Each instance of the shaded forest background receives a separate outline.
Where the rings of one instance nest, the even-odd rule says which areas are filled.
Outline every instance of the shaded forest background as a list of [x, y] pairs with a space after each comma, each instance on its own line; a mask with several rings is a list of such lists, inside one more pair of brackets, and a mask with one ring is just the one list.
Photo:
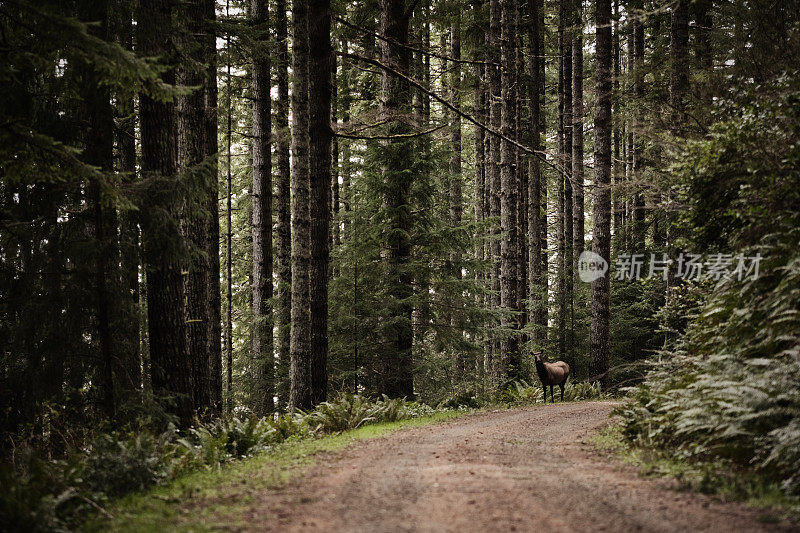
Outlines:
[[[795, 2], [684, 0], [299, 1], [127, 0], [48, 2], [13, 0], [0, 3], [0, 272], [0, 419], [9, 450], [23, 442], [58, 458], [107, 430], [182, 427], [232, 414], [265, 416], [312, 407], [344, 393], [414, 399], [430, 405], [480, 405], [536, 378], [532, 352], [569, 363], [574, 381], [599, 382], [606, 393], [639, 384], [624, 414], [629, 438], [747, 462], [749, 457], [795, 492], [800, 454], [797, 250], [800, 7]], [[643, 275], [655, 258], [724, 253], [733, 274], [738, 254], [763, 257], [759, 276], [724, 276], [668, 274], [618, 280], [616, 261], [630, 253], [644, 254]], [[588, 284], [577, 275], [582, 251], [591, 249], [610, 263], [610, 273]]]

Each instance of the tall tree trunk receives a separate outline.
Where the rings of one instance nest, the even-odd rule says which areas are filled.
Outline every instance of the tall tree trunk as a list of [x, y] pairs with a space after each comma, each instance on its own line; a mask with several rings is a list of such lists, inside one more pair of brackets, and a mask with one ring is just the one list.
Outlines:
[[[226, 378], [227, 410], [229, 414], [233, 411], [234, 402], [233, 391], [233, 317], [232, 306], [233, 302], [232, 259], [232, 240], [233, 236], [232, 223], [232, 117], [233, 110], [232, 105], [231, 48], [230, 32], [226, 37], [226, 50], [227, 54], [226, 75], [227, 98], [226, 107], [227, 122], [226, 131], [226, 277], [226, 300], [225, 343], [227, 379]], [[226, 4], [226, 17], [229, 16], [230, 0]]]
[[179, 167], [191, 176], [192, 197], [200, 200], [189, 205], [186, 214], [186, 231], [189, 244], [192, 250], [186, 287], [187, 295], [187, 314], [188, 342], [191, 365], [194, 409], [201, 412], [211, 407], [211, 388], [210, 375], [211, 355], [209, 351], [212, 332], [211, 257], [207, 254], [209, 247], [207, 242], [211, 233], [211, 215], [207, 210], [211, 198], [217, 199], [216, 175], [202, 165], [208, 156], [204, 124], [206, 112], [206, 74], [202, 67], [211, 51], [204, 48], [208, 41], [199, 39], [204, 30], [205, 7], [202, 0], [192, 0], [182, 5], [182, 19], [186, 24], [185, 35], [186, 59], [180, 70], [180, 80], [183, 85], [198, 88], [188, 95], [182, 96], [179, 101], [179, 136], [181, 143]]
[[572, 21], [571, 10], [571, 0], [561, 0], [559, 6], [559, 39], [558, 43], [560, 71], [559, 77], [558, 104], [560, 135], [559, 162], [561, 166], [559, 180], [559, 257], [558, 280], [559, 284], [558, 295], [558, 346], [559, 356], [563, 358], [572, 353], [571, 315], [572, 303], [572, 236], [573, 232], [572, 215], [572, 188], [571, 184], [572, 164], [572, 72], [571, 33], [570, 26]]
[[[147, 267], [147, 290], [149, 341], [153, 393], [158, 397], [169, 398], [172, 403], [170, 411], [177, 415], [182, 425], [188, 426], [192, 419], [192, 393], [186, 324], [184, 318], [184, 288], [180, 258], [183, 247], [178, 221], [181, 198], [176, 188], [177, 166], [175, 107], [174, 102], [154, 100], [145, 94], [140, 94], [142, 161], [142, 173], [150, 185], [141, 211], [148, 214], [142, 217], [145, 263]], [[144, 57], [169, 57], [171, 50], [172, 1], [167, 0], [141, 0], [137, 20], [139, 49]], [[166, 84], [175, 84], [174, 68], [168, 68], [160, 75]]]
[[644, 26], [642, 8], [642, 0], [630, 1], [635, 17], [633, 27], [633, 69], [635, 102], [632, 132], [633, 142], [632, 146], [633, 178], [636, 182], [633, 203], [633, 229], [632, 244], [636, 253], [643, 253], [645, 244], [645, 198], [642, 190], [641, 173], [643, 169], [644, 151], [642, 139], [643, 114], [641, 108], [645, 92], [644, 81], [644, 53], [645, 49], [644, 36]]
[[578, 259], [584, 248], [584, 162], [584, 154], [583, 119], [584, 112], [583, 97], [583, 34], [582, 1], [578, 0], [573, 8], [576, 23], [575, 36], [572, 42], [572, 158], [573, 193], [573, 274], [577, 271]]
[[204, 139], [205, 144], [204, 151], [206, 157], [210, 157], [209, 166], [210, 181], [205, 199], [206, 210], [209, 218], [208, 234], [205, 243], [205, 253], [210, 264], [208, 296], [209, 296], [209, 328], [208, 343], [209, 365], [210, 406], [212, 414], [220, 415], [223, 409], [222, 388], [222, 350], [221, 343], [222, 333], [221, 306], [219, 192], [218, 171], [218, 105], [216, 31], [216, 0], [204, 0], [204, 21], [205, 27], [201, 39], [205, 53], [206, 64], [204, 94], [205, 98]]
[[[413, 293], [412, 274], [408, 269], [411, 253], [410, 235], [412, 227], [412, 215], [409, 200], [413, 178], [406, 170], [413, 157], [413, 144], [407, 140], [395, 138], [386, 142], [387, 158], [382, 170], [385, 190], [384, 203], [389, 211], [389, 235], [387, 239], [387, 271], [390, 288], [392, 330], [390, 334], [393, 349], [384, 354], [381, 366], [379, 391], [391, 397], [413, 397], [412, 349], [413, 341], [412, 317], [413, 305], [408, 301]], [[402, 74], [409, 75], [410, 55], [407, 46], [409, 21], [411, 14], [406, 1], [381, 0], [380, 33], [389, 40], [380, 42], [381, 60]], [[412, 130], [402, 116], [411, 113], [411, 94], [408, 82], [383, 70], [381, 77], [381, 114], [390, 121], [387, 130], [389, 135], [406, 135]]]
[[[489, 116], [490, 124], [495, 131], [499, 131], [501, 127], [501, 77], [500, 70], [497, 66], [500, 62], [501, 30], [501, 12], [499, 0], [490, 0], [489, 10], [490, 24], [487, 60], [492, 64], [487, 67], [489, 80]], [[501, 203], [500, 143], [496, 136], [491, 135], [487, 137], [489, 149], [488, 167], [489, 191], [488, 198], [489, 216], [498, 220], [501, 215]], [[495, 310], [501, 308], [501, 270], [500, 266], [501, 246], [501, 226], [495, 222], [492, 227], [492, 237], [490, 249], [490, 256], [492, 263], [491, 308]], [[495, 333], [491, 346], [487, 363], [487, 371], [490, 375], [494, 387], [499, 386], [498, 373], [501, 361], [500, 343]]]
[[612, 234], [619, 240], [618, 236], [623, 230], [624, 203], [621, 184], [624, 179], [625, 165], [622, 156], [623, 133], [624, 127], [620, 119], [619, 107], [620, 103], [620, 87], [621, 65], [619, 26], [619, 0], [613, 0], [613, 35], [612, 39], [613, 69], [614, 82], [613, 80], [614, 99], [612, 99], [614, 123], [613, 137], [612, 190]]
[[277, 48], [276, 60], [277, 82], [277, 94], [275, 120], [276, 126], [277, 184], [277, 226], [276, 231], [278, 267], [277, 283], [278, 287], [277, 315], [278, 327], [278, 354], [276, 388], [279, 406], [283, 410], [289, 403], [289, 390], [290, 344], [292, 267], [291, 262], [291, 210], [290, 206], [291, 186], [289, 114], [289, 83], [288, 70], [289, 62], [288, 45], [287, 6], [285, 0], [278, 0], [276, 4], [276, 26]]
[[[476, 244], [475, 249], [475, 259], [482, 262], [486, 257], [486, 239], [482, 238], [480, 227], [487, 215], [485, 207], [486, 203], [486, 158], [484, 130], [477, 126], [473, 129], [475, 170], [474, 179], [474, 218], [479, 228], [475, 235]], [[487, 104], [485, 94], [485, 66], [477, 63], [474, 67], [473, 103], [473, 115], [480, 123], [486, 123], [486, 115], [485, 110]], [[477, 35], [483, 34], [483, 27], [480, 20], [476, 15], [474, 25], [470, 29]], [[481, 61], [486, 57], [482, 47], [475, 46], [474, 51], [474, 60]], [[473, 0], [473, 12], [477, 13], [482, 10], [483, 0]], [[475, 282], [481, 282], [486, 279], [486, 273], [479, 270], [475, 274]], [[476, 297], [476, 304], [480, 306], [484, 305], [484, 295], [479, 293]], [[480, 369], [483, 364], [481, 360], [475, 360], [475, 370]], [[485, 342], [485, 338], [480, 335], [479, 340]]]
[[688, 55], [689, 35], [689, 0], [677, 0], [673, 8], [671, 16], [670, 49], [670, 59], [671, 63], [670, 76], [670, 105], [673, 116], [671, 121], [673, 133], [680, 136], [684, 135], [684, 128], [686, 105], [686, 97], [689, 81], [688, 77], [689, 59]]
[[[340, 198], [342, 206], [345, 212], [351, 211], [351, 144], [350, 140], [343, 138], [338, 140], [338, 145], [340, 149], [341, 172], [342, 181], [340, 189]], [[350, 120], [350, 111], [352, 100], [350, 81], [351, 77], [352, 68], [343, 63], [340, 75], [336, 82], [337, 100], [337, 108], [341, 116], [341, 124], [347, 124]], [[342, 37], [340, 41], [340, 48], [345, 52], [348, 48], [348, 40]], [[343, 220], [342, 225], [343, 239], [348, 238], [347, 227], [347, 220]]]
[[253, 99], [252, 106], [253, 117], [252, 136], [253, 179], [252, 190], [252, 234], [253, 250], [252, 299], [253, 322], [252, 341], [252, 359], [256, 367], [255, 372], [257, 378], [254, 389], [254, 407], [257, 414], [263, 417], [274, 410], [274, 367], [272, 298], [273, 294], [272, 235], [271, 122], [271, 87], [268, 21], [268, 0], [252, 0], [250, 12], [255, 33], [253, 55], [252, 88]]
[[[501, 223], [502, 233], [500, 261], [501, 265], [501, 306], [506, 313], [513, 313], [518, 311], [518, 278], [517, 263], [518, 247], [517, 222], [518, 192], [517, 175], [515, 168], [514, 148], [509, 142], [503, 141], [500, 144], [500, 171]], [[516, 32], [515, 21], [515, 7], [512, 0], [500, 0], [501, 18], [501, 131], [506, 137], [513, 138], [515, 117], [513, 106], [513, 89], [515, 81], [516, 62], [515, 45]], [[501, 344], [500, 363], [496, 368], [496, 378], [498, 383], [504, 382], [507, 377], [514, 377], [519, 368], [519, 339], [516, 332], [510, 334], [507, 330], [505, 339]], [[517, 317], [507, 314], [503, 317], [503, 326], [508, 330], [514, 330], [518, 324]]]
[[[634, 139], [635, 119], [633, 109], [626, 118], [625, 125], [624, 147], [625, 155], [625, 167], [626, 173], [625, 178], [627, 191], [624, 200], [624, 221], [625, 225], [624, 242], [624, 250], [630, 250], [634, 237], [634, 207], [635, 203], [634, 184]], [[626, 107], [631, 107], [635, 105], [635, 81], [634, 76], [636, 59], [635, 58], [635, 24], [632, 14], [628, 16], [626, 63]], [[626, 13], [630, 11], [635, 0], [629, 0], [626, 4]]]
[[[529, 277], [527, 297], [529, 301], [529, 320], [534, 326], [532, 338], [537, 347], [541, 346], [546, 339], [546, 332], [542, 327], [542, 319], [543, 307], [546, 307], [546, 295], [543, 291], [543, 281], [546, 274], [542, 269], [542, 260], [543, 250], [541, 245], [542, 201], [542, 189], [547, 187], [542, 174], [541, 163], [538, 157], [530, 157], [528, 161], [528, 223], [527, 227], [529, 248], [528, 253], [528, 263]], [[532, 149], [541, 151], [541, 135], [540, 131], [542, 110], [539, 91], [541, 83], [541, 66], [543, 52], [540, 47], [540, 36], [542, 29], [540, 23], [543, 6], [542, 0], [528, 0], [530, 24], [528, 26], [528, 39], [530, 62], [530, 82], [528, 86], [528, 94], [530, 105], [529, 129]]]
[[[516, 265], [517, 273], [516, 308], [518, 309], [517, 326], [520, 331], [525, 331], [527, 323], [526, 301], [527, 297], [528, 277], [527, 258], [528, 254], [527, 221], [528, 183], [529, 179], [527, 162], [528, 156], [515, 145], [514, 150], [514, 161], [517, 178], [517, 215], [516, 222], [517, 230]], [[513, 90], [515, 106], [514, 137], [518, 140], [529, 142], [528, 135], [524, 128], [528, 121], [529, 106], [523, 105], [526, 98], [522, 81], [525, 76], [524, 41], [522, 34], [518, 31], [521, 27], [521, 8], [519, 0], [515, 0], [514, 16], [515, 20], [514, 26], [516, 30], [513, 38], [515, 42], [515, 67]], [[518, 342], [523, 346], [529, 339], [529, 335], [521, 333]], [[521, 369], [522, 350], [521, 348], [517, 369]]]
[[713, 29], [713, 19], [712, 14], [713, 0], [699, 0], [691, 4], [694, 11], [695, 56], [697, 61], [697, 68], [703, 72], [709, 79], [696, 90], [701, 109], [711, 109], [714, 81], [713, 68], [713, 50], [711, 42], [711, 36]]
[[[461, 226], [463, 213], [462, 166], [461, 162], [462, 152], [461, 117], [456, 113], [450, 113], [450, 146], [451, 152], [449, 162], [449, 196], [450, 226], [455, 227]], [[450, 67], [450, 75], [448, 91], [448, 99], [457, 109], [461, 110], [461, 64], [455, 60]], [[460, 14], [456, 14], [450, 28], [450, 56], [459, 61], [461, 57], [461, 23]], [[459, 384], [464, 380], [467, 371], [466, 354], [463, 350], [457, 350], [456, 355], [456, 380]], [[461, 279], [462, 260], [460, 250], [452, 252], [450, 258], [456, 279]], [[451, 316], [451, 325], [455, 328], [459, 327], [459, 317]]]
[[[119, 275], [120, 297], [119, 308], [112, 330], [116, 332], [114, 342], [118, 343], [119, 357], [114, 371], [115, 385], [120, 393], [117, 399], [119, 405], [138, 401], [142, 382], [139, 327], [140, 299], [139, 274], [139, 230], [136, 212], [132, 210], [120, 211], [119, 222], [119, 258], [120, 264]], [[127, 94], [119, 97], [117, 105], [118, 123], [115, 133], [118, 156], [118, 170], [124, 183], [132, 183], [136, 181], [136, 115], [133, 95]], [[114, 20], [117, 41], [128, 50], [133, 50], [133, 16], [132, 7], [121, 10]]]
[[[450, 222], [453, 227], [461, 225], [463, 206], [461, 166], [461, 117], [456, 113], [452, 113], [450, 119], [450, 138], [451, 152], [449, 161], [450, 181], [449, 195], [450, 205]], [[449, 101], [460, 111], [460, 87], [462, 78], [460, 64], [456, 60], [450, 68]], [[457, 60], [461, 59], [460, 16], [458, 14], [450, 27], [451, 45], [451, 57]], [[457, 266], [460, 262], [460, 254], [456, 254], [452, 259]], [[456, 276], [460, 278], [460, 265]]]
[[[485, 202], [485, 151], [484, 130], [478, 126], [474, 127], [474, 152], [475, 166], [474, 189], [474, 216], [476, 223], [482, 223], [486, 215], [484, 208]], [[473, 88], [473, 115], [480, 123], [485, 123], [485, 102], [483, 66], [479, 65], [475, 67], [475, 78]], [[475, 236], [477, 242], [475, 252], [475, 258], [481, 262], [484, 258], [484, 243], [479, 233]], [[483, 273], [477, 272], [477, 279], [483, 279]], [[475, 9], [481, 7], [479, 2]], [[481, 56], [475, 58], [480, 61]]]
[[[541, 216], [540, 231], [541, 268], [541, 299], [542, 303], [539, 318], [539, 327], [542, 332], [542, 341], [546, 342], [548, 337], [549, 311], [549, 270], [548, 237], [548, 193], [547, 180], [540, 167]], [[538, 23], [539, 31], [539, 77], [538, 94], [540, 114], [539, 133], [540, 142], [544, 144], [546, 136], [546, 67], [545, 54], [546, 50], [545, 43], [545, 0], [534, 0], [540, 2]]]
[[[111, 291], [109, 287], [109, 278], [115, 271], [112, 260], [116, 255], [116, 225], [113, 220], [115, 212], [105, 206], [107, 200], [103, 194], [105, 175], [113, 170], [113, 115], [108, 87], [100, 84], [100, 77], [90, 63], [81, 64], [83, 72], [82, 82], [80, 90], [85, 109], [86, 132], [83, 159], [87, 164], [97, 167], [99, 171], [90, 185], [96, 254], [95, 269], [96, 324], [99, 343], [98, 386], [100, 393], [102, 411], [113, 422], [116, 409], [115, 390], [113, 374], [114, 362], [119, 356], [117, 348], [112, 342], [111, 321]], [[107, 4], [97, 2], [83, 1], [79, 5], [79, 16], [83, 21], [100, 23], [89, 27], [89, 33], [98, 39], [109, 40]]]
[[[612, 124], [611, 108], [612, 98], [612, 67], [611, 0], [596, 0], [596, 93], [598, 98], [594, 124], [595, 134], [595, 166], [593, 251], [610, 262], [611, 170], [611, 146]], [[610, 284], [610, 273], [593, 281], [591, 287], [591, 313], [590, 354], [592, 362], [592, 375], [599, 378], [604, 389], [608, 386], [609, 338], [610, 306], [609, 302]]]
[[573, 104], [572, 75], [573, 71], [572, 58], [572, 44], [574, 32], [574, 0], [563, 0], [563, 15], [565, 19], [565, 25], [563, 45], [564, 63], [563, 81], [564, 87], [563, 121], [564, 127], [564, 171], [563, 175], [564, 185], [564, 269], [563, 273], [565, 293], [562, 301], [564, 314], [565, 338], [565, 356], [572, 369], [573, 376], [578, 370], [574, 363], [574, 290], [573, 265], [573, 169], [576, 165], [572, 158], [573, 138]]
[[311, 367], [310, 259], [311, 245], [311, 226], [309, 206], [310, 199], [309, 122], [309, 66], [308, 5], [304, 0], [292, 0], [293, 25], [292, 55], [293, 87], [291, 100], [292, 112], [292, 245], [292, 292], [290, 354], [291, 363], [290, 374], [290, 409], [310, 409], [313, 405]]
[[[486, 61], [482, 67], [483, 77], [482, 97], [483, 103], [482, 116], [486, 123], [492, 124], [492, 92], [493, 66], [488, 63], [495, 55], [491, 44], [493, 39], [490, 31], [484, 31], [484, 43], [482, 59]], [[494, 136], [483, 134], [483, 156], [484, 162], [483, 171], [484, 179], [483, 202], [482, 208], [484, 220], [492, 217], [492, 206], [494, 187], [493, 179], [497, 161], [492, 159], [492, 142]], [[483, 256], [489, 267], [484, 275], [486, 292], [482, 301], [486, 309], [495, 309], [495, 295], [494, 284], [496, 269], [496, 264], [490, 260], [494, 257], [494, 242], [492, 238], [496, 224], [485, 225], [485, 237], [483, 241]], [[494, 333], [490, 326], [494, 326], [493, 319], [488, 321], [487, 334], [484, 339], [483, 370], [491, 382], [491, 375], [492, 359], [495, 346], [493, 341]], [[493, 14], [490, 9], [489, 15]]]
[[[565, 317], [564, 306], [565, 284], [564, 273], [566, 265], [564, 260], [565, 254], [564, 181], [563, 177], [564, 153], [564, 129], [563, 116], [564, 94], [564, 64], [563, 55], [559, 54], [558, 60], [557, 119], [557, 163], [560, 167], [557, 172], [556, 192], [557, 196], [556, 223], [556, 244], [557, 254], [556, 279], [556, 300], [557, 305], [556, 314], [556, 347], [559, 357], [563, 357], [565, 350]], [[563, 49], [563, 28], [560, 23], [558, 36], [559, 50]]]
[[[339, 138], [334, 133], [331, 143], [331, 198], [332, 246], [338, 246], [341, 242], [341, 222], [340, 217], [341, 195], [339, 183], [340, 172], [339, 167], [340, 150], [339, 143]], [[330, 120], [332, 129], [338, 132], [338, 110], [339, 106], [338, 89], [338, 83], [337, 79], [338, 69], [335, 53], [331, 45], [331, 116]], [[337, 276], [336, 272], [331, 272], [331, 277]]]
[[309, 91], [310, 128], [311, 248], [310, 286], [311, 290], [310, 308], [311, 332], [311, 394], [314, 405], [327, 400], [328, 316], [328, 288], [330, 255], [329, 248], [331, 237], [331, 148], [333, 134], [331, 123], [332, 76], [333, 58], [330, 37], [331, 21], [330, 0], [311, 0], [309, 7], [309, 30], [310, 58]]

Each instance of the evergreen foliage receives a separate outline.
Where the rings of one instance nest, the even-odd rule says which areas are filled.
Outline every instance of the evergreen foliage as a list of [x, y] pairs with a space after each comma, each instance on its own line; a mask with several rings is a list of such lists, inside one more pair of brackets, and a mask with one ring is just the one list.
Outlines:
[[[631, 399], [621, 410], [625, 435], [636, 444], [674, 447], [684, 456], [726, 460], [738, 466], [753, 468], [780, 482], [787, 493], [797, 494], [800, 489], [800, 432], [797, 427], [799, 370], [798, 348], [800, 285], [797, 250], [800, 171], [796, 140], [798, 87], [796, 76], [783, 76], [774, 82], [754, 87], [719, 106], [727, 119], [712, 126], [709, 138], [692, 144], [678, 170], [686, 183], [689, 224], [701, 217], [711, 228], [721, 224], [725, 231], [717, 234], [701, 228], [688, 237], [701, 244], [763, 257], [758, 277], [721, 279], [702, 300], [684, 335], [662, 352], [643, 384], [633, 390]], [[706, 188], [709, 183], [725, 184], [726, 194], [706, 202]]]
[[[214, 0], [77, 0], [69, 2], [13, 0], [0, 3], [0, 451], [3, 523], [50, 530], [70, 528], [103, 502], [199, 468], [214, 468], [292, 438], [427, 414], [433, 407], [542, 401], [530, 354], [541, 349], [549, 361], [564, 360], [573, 369], [564, 399], [598, 399], [625, 391], [630, 398], [620, 411], [628, 441], [754, 471], [800, 494], [800, 364], [798, 360], [800, 148], [800, 8], [797, 1], [599, 0], [589, 8], [572, 0], [312, 1]], [[680, 253], [719, 254], [761, 256], [759, 276], [688, 279], [642, 275], [640, 279], [617, 279], [616, 261], [628, 253], [676, 259]], [[590, 284], [580, 280], [578, 257], [583, 249], [603, 255], [611, 270]]]

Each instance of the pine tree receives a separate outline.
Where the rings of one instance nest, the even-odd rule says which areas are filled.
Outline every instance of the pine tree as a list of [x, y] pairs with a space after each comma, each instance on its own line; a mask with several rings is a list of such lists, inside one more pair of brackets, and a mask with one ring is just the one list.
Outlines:
[[[138, 402], [142, 379], [139, 331], [140, 327], [139, 314], [140, 295], [139, 278], [139, 229], [135, 211], [130, 209], [119, 209], [117, 217], [119, 269], [113, 286], [118, 286], [118, 301], [112, 322], [112, 337], [118, 351], [114, 369], [115, 396], [120, 407]], [[115, 168], [123, 184], [136, 183], [136, 145], [135, 130], [136, 118], [134, 100], [135, 95], [129, 91], [118, 91], [115, 108], [114, 147], [116, 155]], [[126, 50], [132, 50], [133, 30], [133, 11], [131, 6], [119, 6], [110, 17], [110, 30], [115, 41]]]
[[331, 123], [332, 79], [333, 61], [330, 32], [331, 24], [330, 0], [313, 0], [309, 5], [309, 41], [310, 45], [309, 102], [310, 116], [310, 167], [311, 257], [310, 281], [311, 297], [310, 303], [311, 341], [311, 396], [314, 405], [327, 400], [328, 375], [327, 371], [328, 349], [328, 290], [331, 230], [331, 149], [333, 134]]
[[643, 118], [644, 114], [641, 109], [642, 101], [645, 93], [644, 72], [645, 37], [642, 7], [642, 0], [631, 0], [628, 5], [632, 11], [633, 21], [632, 35], [633, 81], [633, 93], [636, 105], [631, 127], [631, 135], [632, 139], [631, 150], [633, 179], [636, 180], [632, 209], [632, 245], [636, 253], [642, 253], [644, 249], [646, 228], [645, 223], [646, 214], [645, 209], [645, 198], [640, 181], [644, 165]]
[[285, 408], [289, 400], [289, 369], [290, 355], [291, 291], [291, 213], [290, 204], [291, 188], [289, 110], [289, 84], [288, 69], [289, 63], [288, 42], [288, 32], [285, 0], [278, 0], [276, 4], [276, 24], [277, 52], [275, 65], [278, 90], [276, 104], [275, 123], [276, 127], [277, 191], [276, 205], [277, 213], [276, 240], [278, 265], [277, 294], [278, 352], [276, 391], [280, 408]]
[[[116, 272], [112, 262], [117, 252], [115, 239], [116, 227], [114, 210], [106, 207], [107, 200], [102, 191], [107, 187], [105, 175], [113, 170], [113, 117], [109, 91], [107, 87], [101, 84], [101, 78], [90, 64], [85, 64], [81, 88], [81, 94], [87, 128], [83, 156], [86, 163], [99, 169], [90, 186], [94, 235], [97, 251], [95, 265], [95, 286], [97, 327], [100, 354], [99, 371], [99, 385], [102, 409], [109, 420], [113, 420], [116, 411], [115, 388], [113, 374], [114, 361], [118, 358], [118, 346], [112, 345], [111, 310], [112, 301], [111, 288], [117, 285], [108, 283]], [[106, 41], [109, 37], [107, 20], [108, 16], [107, 5], [89, 1], [81, 1], [78, 6], [81, 18], [87, 21], [100, 21], [99, 25], [89, 28], [90, 34]]]
[[[612, 130], [611, 103], [613, 86], [612, 80], [611, 0], [597, 0], [595, 5], [596, 15], [596, 92], [598, 100], [594, 123], [595, 135], [595, 169], [594, 192], [593, 251], [610, 262], [611, 172], [611, 140]], [[590, 353], [592, 361], [592, 375], [600, 380], [604, 388], [608, 386], [609, 342], [609, 323], [610, 273], [593, 281], [591, 287], [591, 324]]]
[[[487, 53], [487, 65], [489, 85], [488, 90], [489, 122], [494, 131], [499, 131], [501, 127], [501, 80], [500, 69], [496, 66], [500, 64], [501, 28], [501, 16], [499, 0], [489, 0], [489, 29]], [[487, 138], [488, 148], [487, 183], [488, 210], [489, 216], [496, 219], [501, 218], [501, 201], [500, 142], [496, 136], [490, 134]], [[492, 263], [490, 309], [501, 309], [501, 277], [500, 260], [501, 252], [500, 225], [496, 223], [492, 226], [488, 258]], [[485, 363], [487, 372], [491, 377], [494, 386], [500, 386], [498, 373], [501, 362], [500, 346], [498, 338], [492, 338], [489, 346]]]
[[584, 223], [584, 152], [583, 119], [584, 114], [583, 93], [583, 36], [582, 1], [578, 0], [573, 7], [575, 26], [575, 36], [572, 42], [572, 162], [573, 194], [573, 270], [577, 272], [578, 259], [584, 248], [584, 236], [585, 232]]
[[[142, 232], [147, 279], [148, 335], [153, 392], [159, 397], [167, 398], [173, 403], [170, 409], [184, 425], [188, 425], [193, 417], [190, 365], [183, 305], [185, 295], [180, 258], [183, 246], [178, 217], [182, 200], [177, 182], [177, 165], [175, 105], [172, 101], [160, 101], [144, 93], [140, 97], [142, 162], [141, 166], [144, 179], [148, 181], [148, 193], [142, 209]], [[166, 0], [141, 0], [137, 20], [138, 42], [142, 55], [153, 57], [169, 57], [173, 13], [172, 3]], [[166, 84], [174, 84], [175, 78], [174, 68], [167, 67], [160, 77]]]
[[211, 376], [213, 353], [214, 318], [212, 289], [213, 262], [218, 260], [218, 253], [211, 255], [213, 248], [208, 242], [214, 233], [212, 228], [214, 211], [209, 209], [217, 200], [216, 166], [211, 163], [216, 154], [208, 152], [210, 146], [206, 136], [210, 133], [205, 126], [209, 85], [204, 65], [216, 53], [216, 49], [208, 49], [209, 40], [205, 38], [205, 7], [202, 0], [193, 0], [182, 5], [181, 17], [186, 25], [182, 41], [184, 61], [180, 69], [180, 82], [189, 87], [197, 87], [193, 92], [180, 98], [178, 104], [180, 150], [179, 165], [181, 170], [189, 175], [191, 192], [185, 223], [188, 243], [191, 248], [189, 271], [186, 282], [188, 339], [191, 362], [194, 407], [199, 413], [212, 408], [212, 385]]
[[[410, 232], [412, 223], [409, 201], [413, 177], [406, 170], [413, 157], [411, 142], [400, 138], [394, 138], [387, 141], [383, 162], [384, 200], [388, 210], [389, 232], [386, 238], [386, 270], [391, 301], [390, 317], [391, 323], [390, 346], [382, 360], [379, 392], [390, 397], [413, 397], [412, 351], [413, 337], [412, 322], [412, 305], [409, 300], [413, 293], [413, 278], [408, 266], [411, 258]], [[380, 33], [387, 39], [380, 42], [381, 62], [407, 77], [410, 70], [410, 54], [407, 47], [409, 22], [411, 11], [406, 1], [381, 0]], [[388, 121], [387, 134], [391, 136], [404, 135], [410, 133], [410, 127], [402, 116], [411, 112], [411, 92], [408, 82], [384, 70], [381, 74], [381, 114]]]
[[310, 196], [309, 125], [309, 69], [308, 10], [305, 0], [292, 0], [293, 25], [292, 48], [293, 90], [291, 99], [292, 113], [292, 224], [291, 228], [292, 290], [290, 356], [290, 409], [307, 409], [313, 406], [311, 366], [310, 257], [311, 241], [311, 225], [309, 207]]
[[[460, 227], [462, 223], [464, 198], [463, 197], [462, 156], [462, 127], [461, 118], [458, 113], [452, 112], [449, 117], [450, 137], [449, 179], [448, 201], [449, 205], [450, 225], [455, 228]], [[448, 85], [448, 99], [453, 106], [461, 110], [461, 90], [462, 76], [460, 58], [461, 60], [461, 18], [460, 13], [456, 13], [449, 29], [450, 41], [450, 55], [454, 60], [450, 68], [450, 77]], [[457, 350], [455, 360], [456, 374], [453, 380], [460, 384], [464, 381], [467, 370], [467, 354], [462, 350]], [[462, 279], [462, 255], [458, 249], [449, 255], [455, 279]], [[459, 320], [455, 315], [450, 318], [450, 323], [455, 329], [459, 328]]]
[[688, 0], [678, 0], [674, 7], [671, 15], [670, 50], [671, 65], [670, 70], [670, 105], [673, 115], [672, 121], [673, 127], [673, 132], [679, 135], [683, 134], [683, 124], [685, 120], [686, 94], [689, 82], [688, 69], [689, 57], [689, 4]]
[[[504, 382], [507, 376], [514, 377], [519, 368], [519, 339], [515, 331], [518, 320], [514, 313], [518, 313], [519, 307], [517, 257], [519, 253], [518, 224], [517, 218], [518, 200], [518, 188], [514, 147], [508, 141], [501, 141], [500, 146], [500, 172], [501, 222], [502, 234], [500, 262], [501, 266], [501, 306], [505, 312], [503, 324], [506, 329], [504, 333], [507, 337], [501, 345], [499, 365], [496, 369], [496, 378], [500, 384]], [[514, 126], [515, 118], [512, 104], [516, 69], [515, 39], [516, 35], [515, 18], [516, 7], [513, 0], [502, 0], [500, 4], [501, 18], [501, 116], [501, 131], [504, 136], [511, 138], [515, 136]]]
[[270, 58], [267, 27], [269, 22], [268, 0], [252, 0], [250, 13], [255, 33], [253, 55], [252, 89], [253, 93], [253, 138], [252, 142], [253, 176], [252, 196], [253, 200], [253, 213], [252, 217], [253, 239], [252, 303], [253, 311], [252, 357], [256, 367], [257, 380], [255, 386], [255, 411], [262, 416], [272, 412], [274, 405], [274, 368], [272, 300], [273, 292], [272, 269], [272, 202], [271, 127], [271, 95]]
[[208, 352], [209, 356], [210, 409], [212, 413], [218, 416], [222, 413], [223, 406], [222, 391], [222, 352], [221, 287], [219, 194], [218, 177], [218, 104], [216, 36], [215, 26], [216, 18], [216, 0], [204, 0], [204, 29], [201, 39], [205, 53], [206, 73], [204, 91], [204, 109], [205, 113], [204, 126], [204, 153], [210, 158], [208, 172], [210, 179], [204, 203], [209, 219], [208, 234], [205, 241], [205, 253], [210, 264], [209, 283], [210, 313], [209, 317], [210, 327]]
[[[543, 247], [541, 235], [546, 235], [546, 227], [543, 227], [543, 217], [546, 217], [546, 209], [542, 209], [542, 202], [546, 192], [546, 182], [539, 157], [529, 157], [528, 162], [528, 223], [527, 227], [528, 237], [528, 266], [529, 276], [527, 297], [529, 302], [529, 321], [533, 326], [532, 340], [540, 346], [546, 339], [546, 325], [543, 318], [546, 314], [547, 301], [546, 284], [546, 271], [543, 267], [546, 260], [546, 241]], [[538, 151], [542, 148], [542, 134], [543, 114], [539, 88], [543, 86], [542, 73], [544, 61], [540, 38], [542, 31], [541, 21], [544, 7], [541, 0], [529, 0], [528, 5], [529, 10], [528, 41], [530, 61], [530, 81], [527, 86], [530, 105], [529, 128], [532, 149]]]

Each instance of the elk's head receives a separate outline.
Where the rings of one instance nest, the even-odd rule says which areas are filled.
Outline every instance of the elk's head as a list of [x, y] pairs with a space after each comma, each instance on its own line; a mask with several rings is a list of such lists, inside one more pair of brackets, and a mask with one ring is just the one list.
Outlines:
[[536, 363], [543, 363], [543, 352], [539, 351], [533, 353], [534, 359]]

